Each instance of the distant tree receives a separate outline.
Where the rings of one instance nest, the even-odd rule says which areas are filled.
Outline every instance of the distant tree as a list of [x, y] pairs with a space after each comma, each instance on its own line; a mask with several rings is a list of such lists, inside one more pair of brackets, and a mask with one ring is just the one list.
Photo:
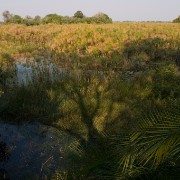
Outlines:
[[72, 17], [67, 16], [63, 16], [63, 23], [67, 24], [71, 24], [71, 21]]
[[19, 24], [23, 24], [24, 22], [24, 20], [21, 16], [17, 15], [12, 15], [12, 17], [6, 21], [8, 22], [6, 23], [12, 23]]
[[17, 15], [10, 15], [12, 16], [4, 21], [6, 23], [22, 24], [24, 23], [24, 20], [21, 16]]
[[24, 24], [28, 25], [26, 26], [40, 25], [41, 23], [41, 17], [37, 15], [37, 17], [36, 15], [33, 19], [31, 16], [26, 16], [24, 20]]
[[24, 20], [21, 16], [17, 15], [10, 14], [10, 12], [6, 10], [7, 11], [5, 11], [2, 13], [4, 20], [5, 23], [13, 23], [20, 24], [24, 23]]
[[172, 21], [174, 22], [172, 23], [180, 23], [180, 16], [178, 17]]
[[34, 19], [30, 16], [28, 15], [24, 18], [27, 19], [31, 20]]
[[74, 18], [80, 18], [81, 19], [85, 17], [83, 13], [81, 12], [83, 11], [78, 11], [74, 14]]
[[43, 18], [42, 21], [43, 24], [53, 23], [57, 24], [61, 24], [65, 21], [64, 20], [63, 16], [62, 16], [55, 14], [49, 14]]
[[93, 18], [91, 17], [86, 17], [85, 19], [84, 17], [84, 21], [86, 24], [90, 24], [93, 23]]
[[95, 15], [92, 17], [85, 17], [85, 15], [81, 12], [83, 11], [77, 11], [74, 15], [73, 17], [66, 16], [62, 16], [57, 14], [49, 14], [42, 18], [40, 16], [36, 16], [33, 18], [29, 16], [27, 16], [24, 18], [20, 17], [22, 16], [10, 14], [10, 12], [8, 11], [4, 11], [2, 15], [3, 15], [5, 24], [6, 23], [11, 23], [24, 24], [28, 26], [44, 24], [52, 23], [59, 24], [73, 24], [84, 23], [88, 24], [95, 23], [101, 24], [108, 23], [112, 23], [112, 19], [106, 14], [102, 13], [99, 13]]
[[112, 23], [112, 19], [111, 18], [110, 19], [108, 15], [101, 12], [99, 13], [97, 13], [97, 14], [93, 16], [93, 21], [96, 23]]
[[26, 24], [28, 26], [36, 25], [36, 22], [35, 21], [31, 16], [27, 15], [24, 19], [24, 24]]
[[38, 15], [34, 17], [34, 20], [37, 21], [41, 21], [41, 17]]
[[7, 10], [3, 12], [2, 15], [5, 23], [6, 22], [12, 17], [12, 13], [11, 15], [10, 12]]
[[35, 16], [33, 20], [34, 20], [34, 24], [37, 25], [41, 24], [41, 17], [37, 15], [38, 16]]

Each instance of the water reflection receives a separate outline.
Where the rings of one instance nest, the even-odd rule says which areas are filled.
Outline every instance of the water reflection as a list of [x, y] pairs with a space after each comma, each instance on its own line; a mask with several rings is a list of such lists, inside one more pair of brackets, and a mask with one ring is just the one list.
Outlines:
[[51, 127], [38, 124], [34, 124], [16, 125], [0, 123], [0, 179], [4, 179], [2, 177], [9, 177], [14, 180], [24, 179], [28, 178], [33, 179], [36, 177], [44, 179], [44, 177], [48, 177], [52, 176], [56, 169], [66, 169], [67, 167], [65, 159], [65, 154], [62, 153], [62, 149], [66, 149], [69, 143], [73, 140], [66, 134], [57, 130], [57, 129]]
[[41, 59], [38, 61], [37, 61], [33, 58], [20, 58], [17, 60], [16, 61], [15, 68], [16, 74], [14, 80], [19, 85], [25, 85], [33, 81], [33, 79], [37, 79], [40, 80], [46, 78], [47, 78], [53, 81], [60, 77], [64, 76], [65, 72], [66, 71], [62, 68], [59, 68], [56, 64], [52, 63], [52, 61], [48, 59], [44, 59], [42, 56]]
[[49, 59], [45, 59], [44, 57], [40, 57], [40, 60], [38, 61], [33, 58], [21, 58], [17, 59], [15, 64], [14, 65], [14, 69], [15, 73], [13, 77], [13, 78], [8, 79], [6, 83], [8, 86], [11, 85], [17, 84], [18, 86], [25, 85], [29, 84], [29, 83], [33, 82], [33, 80], [43, 81], [44, 80], [49, 80], [53, 82], [62, 78], [68, 76], [79, 79], [83, 79], [82, 78], [84, 74], [87, 79], [91, 77], [89, 76], [97, 75], [102, 81], [104, 78], [104, 73], [103, 71], [89, 70], [85, 71], [82, 69], [78, 69], [64, 68], [60, 67], [54, 63]]

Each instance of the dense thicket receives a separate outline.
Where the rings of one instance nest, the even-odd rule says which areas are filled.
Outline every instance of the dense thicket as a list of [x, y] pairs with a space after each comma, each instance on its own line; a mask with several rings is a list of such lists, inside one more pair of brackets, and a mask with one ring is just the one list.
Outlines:
[[29, 26], [30, 25], [36, 25], [52, 23], [59, 24], [75, 24], [79, 23], [94, 24], [103, 24], [112, 23], [112, 19], [107, 15], [103, 13], [99, 13], [91, 17], [86, 17], [81, 11], [77, 11], [74, 15], [73, 17], [66, 16], [62, 16], [57, 14], [49, 14], [42, 18], [40, 16], [36, 16], [33, 18], [29, 16], [27, 16], [24, 18], [18, 15], [11, 14], [9, 11], [4, 11], [3, 13], [4, 23], [7, 23], [24, 24]]

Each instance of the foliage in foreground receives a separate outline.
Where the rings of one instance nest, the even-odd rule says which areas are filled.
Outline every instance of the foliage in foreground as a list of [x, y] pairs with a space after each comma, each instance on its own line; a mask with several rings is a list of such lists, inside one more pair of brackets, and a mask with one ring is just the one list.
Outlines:
[[[59, 170], [55, 176], [67, 179], [89, 179], [128, 179], [141, 177], [144, 179], [150, 175], [155, 178], [162, 175], [164, 170], [167, 169], [170, 176], [178, 176], [179, 160], [179, 144], [180, 146], [179, 131], [180, 127], [179, 122], [179, 101], [177, 95], [179, 91], [177, 89], [179, 85], [171, 89], [166, 98], [163, 96], [165, 88], [156, 90], [159, 81], [153, 80], [153, 84], [147, 84], [149, 76], [147, 77], [143, 88], [135, 85], [144, 81], [144, 77], [135, 79], [131, 82], [116, 79], [109, 81], [101, 81], [97, 77], [87, 81], [74, 79], [69, 78], [62, 80], [54, 84], [48, 82], [31, 84], [27, 86], [17, 87], [14, 89], [9, 89], [1, 98], [1, 116], [12, 121], [38, 121], [42, 123], [54, 126], [68, 133], [77, 139], [70, 147], [69, 162], [66, 163], [71, 164], [69, 172]], [[167, 99], [176, 98], [174, 104]], [[148, 113], [148, 111], [152, 111], [153, 107], [157, 107], [154, 112]], [[149, 114], [142, 119], [142, 114]], [[173, 93], [174, 89], [178, 92]]]
[[160, 109], [150, 113], [139, 120], [136, 126], [124, 130], [120, 130], [120, 133], [113, 136], [108, 137], [106, 143], [98, 147], [90, 146], [86, 148], [79, 146], [80, 147], [75, 146], [71, 147], [77, 157], [79, 157], [80, 169], [77, 167], [70, 171], [57, 171], [53, 178], [55, 179], [61, 178], [63, 179], [131, 179], [178, 179], [179, 175], [180, 161], [180, 125], [179, 121], [180, 117], [179, 100], [175, 100], [168, 105], [166, 109], [160, 110]]
[[[179, 100], [175, 100], [174, 103], [170, 102], [168, 106], [162, 110], [158, 110], [156, 109], [147, 116], [140, 119], [135, 127], [133, 127], [133, 130], [130, 130], [128, 135], [123, 139], [121, 133], [119, 137], [119, 141], [116, 147], [116, 153], [119, 154], [119, 157], [123, 157], [119, 161], [123, 168], [123, 173], [128, 177], [132, 177], [141, 176], [147, 179], [150, 174], [151, 174], [153, 178], [160, 179], [164, 177], [171, 179], [175, 179], [179, 177], [180, 159], [180, 105]], [[116, 141], [118, 138], [116, 137]]]

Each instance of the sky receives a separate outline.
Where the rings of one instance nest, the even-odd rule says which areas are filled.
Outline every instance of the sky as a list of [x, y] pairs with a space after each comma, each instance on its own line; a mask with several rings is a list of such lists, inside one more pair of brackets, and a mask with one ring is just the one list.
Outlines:
[[23, 17], [27, 15], [34, 17], [35, 15], [39, 15], [43, 17], [48, 14], [54, 13], [65, 16], [66, 15], [73, 16], [76, 11], [80, 10], [87, 16], [92, 16], [99, 12], [105, 13], [115, 21], [171, 21], [180, 15], [180, 0], [0, 0], [0, 21], [4, 20], [3, 19], [2, 14], [3, 11], [8, 10], [13, 14], [17, 14]]

